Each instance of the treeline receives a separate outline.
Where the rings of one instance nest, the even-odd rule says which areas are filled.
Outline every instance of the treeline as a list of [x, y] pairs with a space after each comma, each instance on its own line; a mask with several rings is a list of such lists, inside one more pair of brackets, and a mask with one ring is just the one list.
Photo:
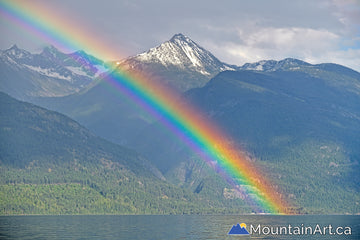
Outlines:
[[231, 213], [249, 213], [250, 209], [239, 199], [234, 200], [216, 199], [212, 196], [204, 194], [200, 195], [183, 188], [176, 187], [159, 179], [139, 176], [125, 169], [110, 169], [100, 166], [79, 166], [75, 168], [55, 166], [37, 167], [30, 169], [20, 169], [1, 167], [0, 192], [0, 215], [19, 214], [205, 214], [216, 213], [220, 214]]

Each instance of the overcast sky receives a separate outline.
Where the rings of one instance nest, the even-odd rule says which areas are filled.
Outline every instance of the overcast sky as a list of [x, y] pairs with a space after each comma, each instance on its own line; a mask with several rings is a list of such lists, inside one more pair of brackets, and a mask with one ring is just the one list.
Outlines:
[[[280, 60], [287, 57], [297, 58], [311, 63], [332, 62], [341, 64], [360, 71], [360, 0], [251, 0], [245, 1], [237, 0], [208, 1], [185, 0], [181, 1], [159, 0], [32, 0], [49, 6], [57, 12], [65, 16], [70, 16], [75, 21], [88, 24], [95, 35], [104, 39], [104, 44], [111, 44], [114, 50], [124, 57], [140, 53], [169, 39], [176, 33], [183, 33], [226, 63], [240, 65], [245, 63], [268, 59]], [[6, 49], [15, 43], [21, 48], [37, 53], [46, 43], [33, 40], [32, 36], [22, 30], [10, 26], [2, 17], [1, 28], [0, 49]]]

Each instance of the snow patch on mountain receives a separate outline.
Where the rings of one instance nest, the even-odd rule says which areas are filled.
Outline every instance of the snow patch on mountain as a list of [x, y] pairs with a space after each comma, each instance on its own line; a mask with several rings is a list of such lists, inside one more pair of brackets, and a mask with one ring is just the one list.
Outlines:
[[78, 75], [84, 76], [88, 76], [88, 74], [80, 67], [73, 67], [69, 66], [65, 68], [67, 68], [67, 69], [73, 73], [74, 73]]
[[48, 77], [60, 79], [68, 81], [70, 81], [72, 80], [70, 76], [65, 76], [61, 75], [57, 72], [56, 72], [52, 69], [44, 69], [40, 67], [37, 67], [24, 64], [23, 66], [24, 66], [32, 70], [37, 72], [42, 75], [44, 75]]
[[95, 72], [95, 77], [97, 77], [102, 74], [108, 71], [109, 71], [109, 69], [103, 65], [96, 65], [94, 66], [97, 70], [96, 74]]
[[17, 64], [10, 56], [3, 54], [2, 53], [1, 58], [5, 60], [4, 62], [7, 63], [13, 64]]
[[69, 66], [65, 67], [74, 74], [81, 75], [79, 76], [93, 77], [97, 77], [103, 73], [109, 71], [107, 70], [109, 69], [102, 65], [94, 65], [96, 66], [92, 66], [96, 69], [96, 71], [94, 75], [90, 75], [89, 72], [85, 71], [82, 67], [77, 67]]
[[239, 68], [243, 70], [248, 70], [263, 71], [270, 72], [280, 70], [291, 70], [293, 71], [298, 70], [302, 67], [308, 67], [312, 65], [306, 62], [296, 59], [291, 58], [287, 58], [279, 61], [271, 60], [263, 60], [258, 62], [252, 63], [247, 63], [243, 65], [243, 66]]

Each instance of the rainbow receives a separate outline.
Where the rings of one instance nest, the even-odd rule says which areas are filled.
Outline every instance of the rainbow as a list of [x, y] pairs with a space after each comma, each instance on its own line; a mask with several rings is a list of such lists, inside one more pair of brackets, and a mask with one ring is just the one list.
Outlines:
[[[288, 205], [283, 199], [279, 191], [249, 159], [240, 151], [226, 134], [216, 125], [202, 115], [200, 111], [184, 100], [178, 93], [139, 73], [125, 71], [118, 69], [103, 79], [111, 86], [129, 97], [159, 119], [194, 150], [209, 164], [216, 167], [220, 174], [235, 187], [247, 195], [251, 202], [264, 212], [276, 214], [287, 213]], [[31, 33], [55, 46], [72, 51], [81, 49], [102, 59], [121, 59], [120, 55], [114, 56], [112, 49], [104, 45], [102, 41], [94, 36], [82, 26], [77, 26], [70, 19], [54, 13], [54, 9], [47, 7], [44, 1], [41, 6], [31, 1], [0, 1], [0, 14], [12, 23]]]

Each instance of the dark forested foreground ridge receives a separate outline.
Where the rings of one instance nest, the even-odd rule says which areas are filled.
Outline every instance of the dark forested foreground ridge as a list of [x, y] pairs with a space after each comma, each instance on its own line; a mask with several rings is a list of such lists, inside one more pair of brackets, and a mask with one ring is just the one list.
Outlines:
[[1, 162], [0, 171], [0, 214], [169, 214], [212, 213], [240, 213], [252, 211], [241, 199], [227, 199], [223, 197], [222, 187], [218, 179], [214, 185], [214, 192], [204, 191], [200, 194], [173, 185], [165, 181], [161, 173], [146, 160], [133, 151], [111, 143], [95, 136], [76, 122], [61, 114], [44, 109], [31, 104], [18, 101], [1, 92], [0, 97], [0, 158]]

